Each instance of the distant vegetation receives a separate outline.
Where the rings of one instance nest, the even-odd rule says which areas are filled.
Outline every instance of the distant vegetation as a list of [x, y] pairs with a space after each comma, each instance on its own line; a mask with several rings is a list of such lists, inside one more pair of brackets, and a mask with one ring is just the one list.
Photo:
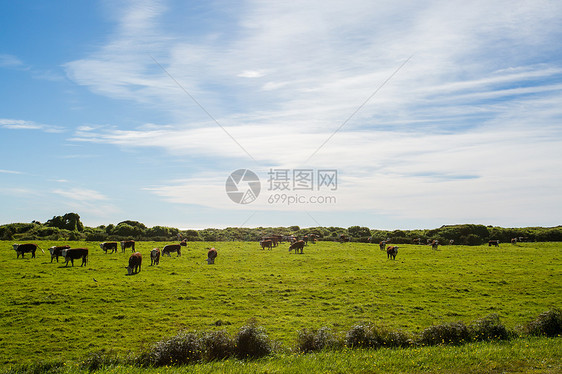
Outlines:
[[473, 224], [447, 225], [434, 229], [404, 230], [380, 230], [357, 226], [344, 227], [318, 227], [302, 228], [298, 226], [282, 227], [267, 227], [249, 228], [231, 227], [223, 229], [183, 230], [176, 228], [161, 226], [148, 227], [140, 222], [132, 220], [123, 221], [116, 224], [103, 225], [96, 227], [85, 227], [77, 213], [68, 213], [63, 216], [56, 216], [44, 223], [33, 221], [29, 223], [11, 223], [0, 226], [0, 240], [76, 240], [97, 241], [120, 240], [175, 241], [179, 236], [188, 241], [259, 241], [263, 236], [276, 235], [290, 235], [301, 236], [314, 233], [321, 241], [336, 241], [343, 233], [353, 242], [367, 242], [370, 236], [375, 244], [390, 237], [391, 243], [408, 244], [419, 238], [424, 244], [427, 239], [437, 239], [440, 243], [445, 244], [452, 240], [459, 245], [480, 245], [492, 239], [507, 242], [516, 237], [525, 237], [527, 241], [562, 241], [562, 226], [546, 228], [542, 227], [506, 228]]

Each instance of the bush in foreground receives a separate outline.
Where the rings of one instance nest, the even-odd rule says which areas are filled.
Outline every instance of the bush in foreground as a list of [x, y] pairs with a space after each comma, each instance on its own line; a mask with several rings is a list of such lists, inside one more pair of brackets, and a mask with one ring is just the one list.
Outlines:
[[470, 326], [470, 332], [473, 340], [478, 341], [508, 340], [513, 334], [501, 323], [498, 315], [494, 313], [487, 316], [483, 318], [473, 322]]
[[323, 327], [317, 330], [311, 329], [305, 329], [297, 331], [297, 339], [296, 350], [303, 353], [314, 352], [325, 350], [330, 350], [342, 348], [343, 344], [339, 338], [327, 327]]
[[385, 328], [371, 324], [360, 324], [353, 327], [346, 333], [345, 340], [346, 346], [352, 348], [370, 348], [393, 347], [405, 347], [410, 345], [412, 341], [407, 333], [400, 331], [390, 331]]
[[249, 324], [240, 328], [235, 338], [236, 352], [237, 357], [242, 359], [251, 358], [259, 358], [270, 354], [273, 350], [271, 341], [268, 336], [263, 327], [256, 325], [255, 321], [251, 320]]
[[423, 345], [458, 345], [466, 343], [471, 340], [471, 335], [467, 326], [461, 322], [453, 322], [444, 324], [431, 326], [422, 331], [418, 342]]
[[542, 313], [534, 320], [527, 324], [525, 329], [528, 334], [531, 335], [554, 337], [562, 335], [562, 312], [559, 308], [554, 308], [546, 312]]

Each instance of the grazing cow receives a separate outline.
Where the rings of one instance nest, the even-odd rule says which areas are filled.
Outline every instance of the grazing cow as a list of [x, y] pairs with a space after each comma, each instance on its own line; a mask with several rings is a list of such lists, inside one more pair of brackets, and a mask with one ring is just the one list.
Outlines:
[[489, 240], [489, 246], [493, 246], [491, 245], [498, 247], [499, 247], [499, 245], [500, 241], [498, 240]]
[[349, 242], [349, 238], [346, 236], [347, 235], [341, 234], [339, 238], [339, 241], [342, 242], [340, 243]]
[[214, 247], [209, 249], [207, 255], [208, 255], [207, 260], [208, 264], [214, 264], [214, 262], [216, 258], [218, 255], [217, 251]]
[[117, 242], [102, 242], [104, 243], [100, 243], [100, 247], [105, 253], [106, 255], [108, 250], [111, 250], [111, 253], [117, 253], [118, 249], [118, 245]]
[[271, 240], [267, 239], [268, 240], [264, 240], [260, 241], [260, 245], [262, 248], [262, 250], [266, 248], [270, 249], [271, 251], [273, 244], [273, 242]]
[[16, 252], [17, 256], [18, 259], [21, 253], [22, 258], [24, 258], [24, 254], [27, 253], [31, 253], [31, 258], [35, 258], [35, 254], [36, 250], [39, 247], [35, 244], [29, 243], [25, 244], [13, 244], [13, 248]]
[[398, 251], [399, 246], [390, 246], [386, 249], [387, 253], [387, 257], [388, 259], [392, 258], [394, 261]]
[[51, 263], [54, 261], [52, 260], [56, 258], [57, 263], [58, 261], [59, 256], [62, 256], [62, 251], [65, 249], [69, 249], [70, 247], [69, 245], [66, 245], [62, 246], [53, 246], [48, 249], [50, 253], [51, 257]]
[[128, 271], [128, 275], [131, 275], [137, 273], [141, 271], [142, 259], [142, 254], [139, 252], [135, 252], [130, 256], [129, 261], [129, 265], [126, 267]]
[[159, 262], [161, 253], [159, 248], [153, 248], [150, 253], [151, 262], [151, 266], [154, 265], [159, 265]]
[[272, 247], [276, 247], [278, 245], [278, 241], [277, 237], [273, 236], [269, 237], [263, 237], [261, 241], [271, 241], [272, 245]]
[[184, 240], [181, 240], [180, 245], [183, 246], [187, 246], [187, 244], [186, 239], [182, 239]]
[[62, 256], [65, 257], [65, 262], [66, 260], [65, 266], [67, 266], [69, 261], [70, 261], [72, 265], [73, 267], [73, 263], [74, 259], [82, 259], [82, 261], [81, 266], [85, 266], [87, 262], [88, 253], [88, 249], [86, 248], [70, 248], [68, 249], [64, 249], [62, 252]]
[[452, 239], [449, 240], [449, 245], [454, 245], [454, 240]]
[[126, 241], [121, 241], [121, 245], [122, 253], [125, 253], [125, 251], [127, 248], [131, 248], [133, 253], [134, 251], [135, 253], [135, 241], [133, 240], [128, 240]]
[[172, 252], [177, 252], [177, 257], [181, 256], [181, 245], [179, 244], [171, 244], [163, 247], [162, 252], [162, 256], [167, 255], [170, 257]]
[[300, 240], [290, 245], [289, 250], [289, 252], [293, 250], [296, 255], [298, 252], [296, 251], [300, 250], [300, 254], [303, 254], [303, 249], [305, 245], [304, 241], [302, 240]]
[[310, 240], [312, 244], [316, 244], [317, 240], [317, 237], [319, 237], [315, 234], [310, 234], [308, 235], [309, 239], [309, 242]]
[[438, 240], [433, 240], [431, 243], [431, 245], [433, 250], [437, 250], [438, 248], [439, 243]]
[[386, 241], [382, 241], [379, 243], [379, 247], [381, 251], [384, 251], [386, 247]]
[[517, 241], [517, 238], [512, 238], [511, 240], [511, 244], [516, 245]]

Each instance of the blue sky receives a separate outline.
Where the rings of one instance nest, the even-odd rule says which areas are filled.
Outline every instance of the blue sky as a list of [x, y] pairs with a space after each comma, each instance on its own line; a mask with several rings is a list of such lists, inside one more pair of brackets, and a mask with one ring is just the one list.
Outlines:
[[[263, 1], [105, 1], [1, 2], [0, 15], [0, 223], [42, 221], [69, 212], [77, 212], [88, 227], [134, 219], [146, 224], [190, 228], [241, 226], [362, 226], [385, 229], [434, 228], [445, 224], [474, 223], [511, 227], [560, 225], [562, 208], [562, 26], [560, 1], [319, 1], [289, 2]], [[250, 204], [235, 204], [224, 189], [231, 172], [245, 168], [257, 173], [261, 183], [260, 195]], [[320, 185], [318, 176], [324, 170], [337, 171], [337, 185]], [[292, 177], [301, 171], [313, 177], [304, 184]], [[241, 181], [237, 188], [246, 191], [251, 184]]]

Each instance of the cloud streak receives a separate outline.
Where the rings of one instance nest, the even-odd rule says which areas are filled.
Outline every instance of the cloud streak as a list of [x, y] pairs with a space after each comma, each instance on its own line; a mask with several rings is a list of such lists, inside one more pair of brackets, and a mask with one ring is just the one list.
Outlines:
[[[142, 3], [119, 10], [117, 31], [105, 45], [84, 58], [64, 64], [68, 78], [98, 94], [147, 105], [162, 113], [162, 123], [116, 124], [112, 127], [80, 126], [69, 139], [84, 144], [106, 144], [129, 148], [158, 148], [173, 158], [190, 157], [209, 160], [187, 179], [176, 179], [170, 185], [144, 186], [144, 190], [168, 201], [227, 209], [229, 203], [224, 194], [225, 165], [235, 168], [252, 160], [234, 143], [238, 142], [256, 161], [251, 166], [264, 171], [271, 167], [327, 167], [341, 170], [342, 182], [338, 206], [330, 209], [343, 211], [376, 210], [382, 214], [455, 220], [498, 219], [504, 214], [511, 215], [531, 201], [550, 211], [561, 202], [551, 193], [539, 193], [541, 186], [562, 186], [559, 176], [546, 172], [560, 167], [562, 134], [559, 124], [562, 117], [562, 64], [552, 49], [562, 32], [555, 15], [562, 13], [562, 4], [496, 1], [454, 2], [370, 2], [354, 0], [344, 3], [337, 1], [308, 1], [297, 4], [249, 1], [232, 13], [235, 20], [219, 32], [212, 28], [199, 30], [198, 37], [182, 38], [179, 25], [164, 26], [174, 3]], [[415, 57], [386, 84], [385, 80], [413, 53]], [[382, 90], [354, 115], [354, 111], [382, 84]], [[481, 206], [492, 206], [503, 213], [487, 213]], [[154, 55], [165, 73], [149, 56]], [[220, 129], [224, 126], [235, 142]], [[206, 172], [216, 177], [202, 178]], [[188, 98], [192, 95], [201, 108]], [[306, 160], [320, 146], [318, 153]]]

